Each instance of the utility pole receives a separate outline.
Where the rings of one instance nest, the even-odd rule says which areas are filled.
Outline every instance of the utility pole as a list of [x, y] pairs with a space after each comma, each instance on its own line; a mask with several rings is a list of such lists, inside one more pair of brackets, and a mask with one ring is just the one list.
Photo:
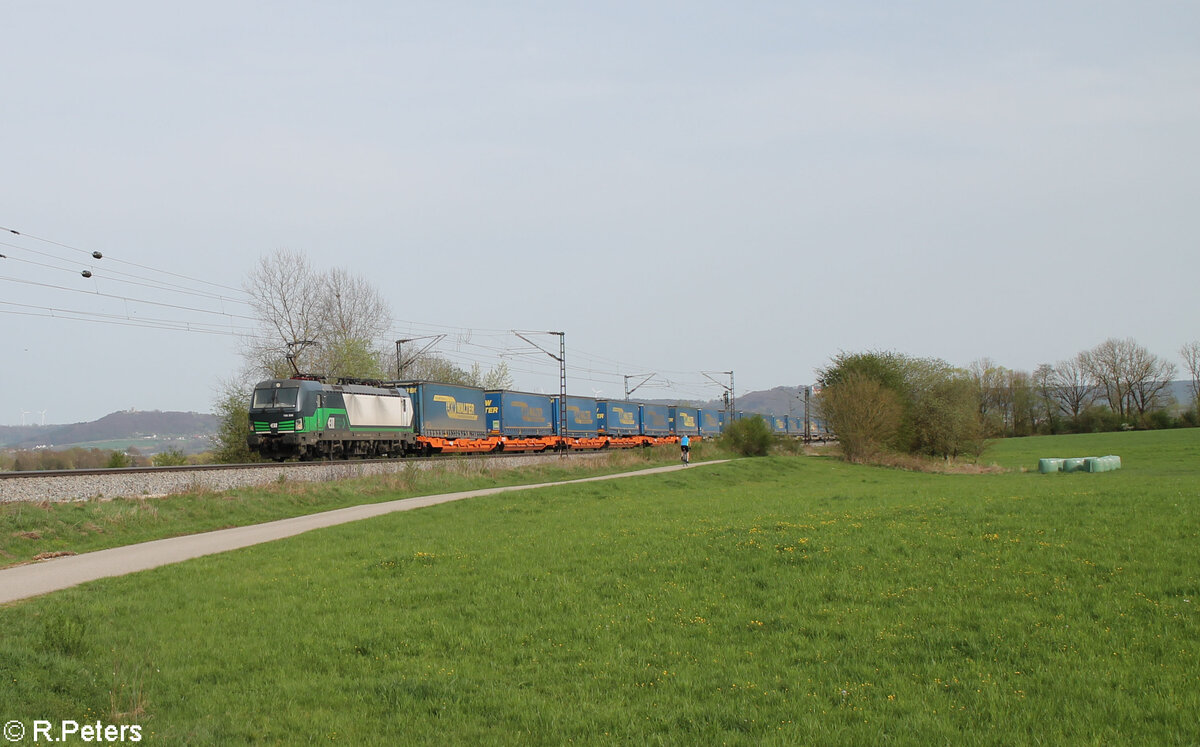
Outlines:
[[810, 399], [812, 386], [805, 386], [803, 394], [804, 398], [804, 444], [809, 444], [811, 440], [810, 419]]
[[[628, 400], [631, 395], [639, 388], [652, 380], [656, 373], [646, 374], [626, 375], [624, 376], [625, 386], [625, 399]], [[637, 378], [643, 379], [635, 386], [631, 389], [629, 385], [630, 379], [636, 379]]]
[[[727, 425], [732, 423], [735, 410], [734, 381], [734, 372], [732, 370], [720, 372], [701, 372], [702, 375], [720, 386], [724, 389], [723, 400], [727, 414]], [[725, 375], [729, 375], [729, 382], [728, 386], [714, 378], [710, 373]]]
[[[396, 362], [397, 380], [402, 381], [404, 377], [403, 372], [407, 364], [413, 362], [447, 336], [444, 334], [439, 334], [412, 338], [399, 339], [395, 341], [396, 347]], [[421, 340], [431, 340], [416, 353], [412, 355], [407, 363], [402, 362], [401, 345]]]
[[[520, 332], [513, 330], [514, 334], [560, 363], [560, 388], [559, 411], [559, 434], [565, 444], [567, 430], [566, 425], [567, 390], [565, 356], [565, 332], [531, 332], [527, 334], [544, 334], [558, 336], [560, 342], [558, 356], [546, 349]], [[566, 457], [565, 447], [560, 453], [560, 457]]]

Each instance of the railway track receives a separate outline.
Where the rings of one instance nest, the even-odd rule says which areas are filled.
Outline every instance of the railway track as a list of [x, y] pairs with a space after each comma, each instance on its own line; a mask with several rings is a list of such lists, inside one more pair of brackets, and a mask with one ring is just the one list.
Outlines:
[[[65, 502], [98, 498], [139, 497], [159, 497], [175, 493], [195, 491], [219, 491], [283, 481], [310, 482], [341, 480], [392, 473], [409, 469], [426, 469], [438, 464], [485, 461], [488, 469], [502, 469], [563, 458], [557, 454], [503, 454], [492, 455], [341, 461], [328, 461], [210, 465], [12, 472], [0, 472], [0, 503], [23, 502]], [[595, 457], [596, 453], [582, 452], [566, 456], [573, 460]]]

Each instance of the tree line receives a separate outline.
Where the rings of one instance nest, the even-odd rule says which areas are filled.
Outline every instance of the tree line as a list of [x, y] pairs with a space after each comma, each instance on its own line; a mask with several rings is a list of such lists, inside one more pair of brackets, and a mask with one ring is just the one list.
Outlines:
[[990, 438], [1029, 435], [1193, 426], [1200, 425], [1200, 342], [1187, 343], [1179, 350], [1190, 378], [1191, 403], [1176, 403], [1170, 385], [1179, 373], [1177, 365], [1152, 353], [1132, 339], [1111, 339], [1056, 364], [1042, 364], [1032, 372], [1008, 369], [986, 358], [961, 369], [938, 359], [916, 358], [893, 352], [841, 353], [818, 372], [819, 405], [830, 428], [837, 434], [847, 458], [861, 461], [887, 451], [951, 458], [980, 455]]

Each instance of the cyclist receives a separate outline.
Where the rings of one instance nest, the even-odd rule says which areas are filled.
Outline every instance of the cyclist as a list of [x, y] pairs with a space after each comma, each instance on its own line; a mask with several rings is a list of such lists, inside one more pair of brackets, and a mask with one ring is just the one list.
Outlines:
[[680, 440], [681, 452], [681, 462], [686, 465], [689, 463], [690, 440], [688, 435], [683, 435]]

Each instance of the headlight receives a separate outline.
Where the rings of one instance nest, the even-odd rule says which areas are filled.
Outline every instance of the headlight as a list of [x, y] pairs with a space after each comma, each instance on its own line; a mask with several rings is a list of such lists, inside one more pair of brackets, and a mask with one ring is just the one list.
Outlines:
[[294, 431], [298, 432], [303, 430], [304, 425], [304, 421], [301, 419], [297, 419], [294, 424]]

